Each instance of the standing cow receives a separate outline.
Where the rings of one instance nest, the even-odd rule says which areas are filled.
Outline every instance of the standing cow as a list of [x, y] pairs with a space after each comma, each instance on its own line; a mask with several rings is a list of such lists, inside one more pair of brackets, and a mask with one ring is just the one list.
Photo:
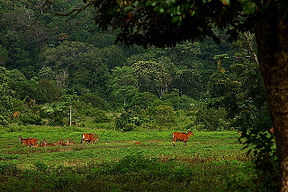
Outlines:
[[83, 135], [82, 133], [82, 138], [81, 143], [86, 143], [86, 142], [94, 144], [92, 143], [94, 142], [96, 144], [99, 138], [98, 134], [97, 136], [96, 134], [96, 138], [94, 133], [84, 133]]
[[187, 145], [187, 142], [191, 135], [195, 135], [190, 131], [187, 132], [189, 133], [185, 133], [175, 132], [173, 134], [173, 145], [175, 148], [175, 142], [178, 141], [182, 141], [186, 144], [184, 145]]
[[37, 146], [37, 139], [32, 138], [24, 139], [23, 140], [22, 136], [19, 136], [19, 139], [23, 145], [27, 145], [28, 147]]

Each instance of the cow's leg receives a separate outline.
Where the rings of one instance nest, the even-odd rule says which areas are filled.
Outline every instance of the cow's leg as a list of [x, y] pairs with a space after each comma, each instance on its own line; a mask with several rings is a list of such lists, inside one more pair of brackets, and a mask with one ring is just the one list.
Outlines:
[[173, 137], [173, 146], [175, 147], [176, 138], [175, 140]]
[[174, 133], [172, 134], [173, 138], [173, 143], [172, 141], [174, 148], [175, 146], [176, 139]]

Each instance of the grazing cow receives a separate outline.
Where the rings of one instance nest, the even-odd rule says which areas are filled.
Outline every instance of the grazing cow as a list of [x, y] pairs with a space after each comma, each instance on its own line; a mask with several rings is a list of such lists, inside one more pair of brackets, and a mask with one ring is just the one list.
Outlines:
[[33, 146], [37, 146], [37, 139], [30, 138], [28, 139], [23, 139], [22, 136], [19, 136], [19, 139], [23, 145], [26, 145], [30, 147]]
[[46, 147], [45, 143], [43, 142], [46, 141], [45, 139], [39, 143], [41, 144], [36, 147]]
[[95, 134], [91, 133], [84, 133], [83, 135], [82, 133], [82, 138], [81, 143], [84, 143], [82, 142], [86, 143], [86, 140], [89, 144], [91, 142], [93, 145], [93, 141], [95, 145], [99, 139], [99, 137], [97, 134], [95, 138]]
[[62, 146], [67, 146], [68, 144], [69, 143], [64, 143], [63, 138], [60, 138], [62, 139], [58, 141], [58, 144]]
[[64, 146], [71, 145], [75, 144], [75, 142], [69, 140], [69, 139], [68, 137], [65, 144], [62, 137], [60, 142], [59, 140], [60, 145]]
[[195, 135], [190, 131], [187, 132], [189, 133], [185, 133], [175, 132], [173, 134], [173, 145], [175, 148], [175, 143], [178, 139], [178, 141], [182, 141], [186, 144], [184, 145], [187, 145], [187, 141], [190, 137], [191, 135]]
[[56, 143], [48, 143], [45, 138], [43, 141], [45, 147], [50, 146], [54, 146], [58, 145], [57, 141]]

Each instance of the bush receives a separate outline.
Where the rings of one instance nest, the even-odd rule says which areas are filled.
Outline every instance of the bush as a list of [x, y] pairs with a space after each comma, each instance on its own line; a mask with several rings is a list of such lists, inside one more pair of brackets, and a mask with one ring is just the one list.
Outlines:
[[126, 109], [133, 109], [135, 111], [140, 112], [142, 110], [147, 110], [148, 107], [153, 106], [154, 103], [157, 102], [157, 97], [151, 93], [145, 92], [143, 93], [138, 93], [132, 98], [131, 103], [129, 103], [126, 107]]
[[116, 124], [116, 129], [123, 131], [133, 131], [136, 126], [140, 126], [144, 121], [144, 119], [138, 116], [139, 115], [135, 112], [130, 110], [122, 113], [120, 117], [116, 118], [115, 122]]
[[143, 156], [144, 155], [140, 152], [134, 152], [136, 153], [132, 153], [126, 156], [122, 159], [116, 164], [113, 167], [111, 171], [118, 174], [128, 174], [140, 172], [147, 170], [151, 171], [156, 169], [163, 164], [159, 163], [157, 159], [149, 159]]
[[160, 129], [159, 125], [158, 125], [153, 122], [149, 122], [141, 124], [141, 128], [145, 129], [148, 130], [146, 129], [151, 130], [160, 130]]
[[149, 119], [153, 120], [155, 123], [161, 126], [168, 126], [175, 122], [175, 114], [173, 108], [171, 106], [167, 106], [159, 105], [161, 106], [156, 106], [150, 109], [148, 112]]
[[199, 124], [204, 124], [205, 128], [205, 130], [212, 131], [222, 131], [228, 129], [229, 125], [226, 121], [227, 112], [226, 112], [224, 108], [217, 108], [219, 109], [211, 108], [206, 108], [199, 110], [196, 114], [196, 122]]
[[103, 110], [109, 109], [109, 106], [107, 102], [96, 93], [86, 93], [88, 94], [84, 94], [78, 97], [82, 104], [82, 102], [92, 106], [94, 108], [99, 108]]
[[43, 123], [42, 119], [39, 116], [32, 113], [23, 113], [25, 114], [21, 114], [19, 119], [21, 123], [25, 125], [30, 124], [38, 125], [42, 125]]
[[9, 121], [7, 116], [0, 115], [0, 124], [1, 126], [5, 126], [8, 125]]
[[164, 94], [161, 99], [166, 105], [174, 106], [172, 107], [176, 110], [184, 109], [182, 110], [189, 110], [195, 106], [195, 103], [196, 101], [189, 97], [185, 95], [179, 96], [179, 93], [175, 92], [173, 92], [169, 94]]
[[110, 122], [111, 119], [109, 117], [106, 112], [106, 111], [99, 109], [95, 109], [94, 116], [95, 116], [94, 118], [94, 122], [99, 123], [103, 123]]

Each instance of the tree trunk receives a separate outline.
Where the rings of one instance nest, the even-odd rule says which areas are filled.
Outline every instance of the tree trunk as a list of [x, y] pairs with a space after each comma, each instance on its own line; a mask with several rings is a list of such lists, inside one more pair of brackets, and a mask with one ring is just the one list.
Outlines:
[[256, 26], [255, 32], [258, 49], [259, 64], [264, 79], [265, 87], [267, 93], [269, 106], [274, 128], [278, 159], [281, 177], [281, 192], [288, 192], [288, 22], [286, 18], [276, 20], [276, 19], [266, 17], [268, 18], [263, 17]]

